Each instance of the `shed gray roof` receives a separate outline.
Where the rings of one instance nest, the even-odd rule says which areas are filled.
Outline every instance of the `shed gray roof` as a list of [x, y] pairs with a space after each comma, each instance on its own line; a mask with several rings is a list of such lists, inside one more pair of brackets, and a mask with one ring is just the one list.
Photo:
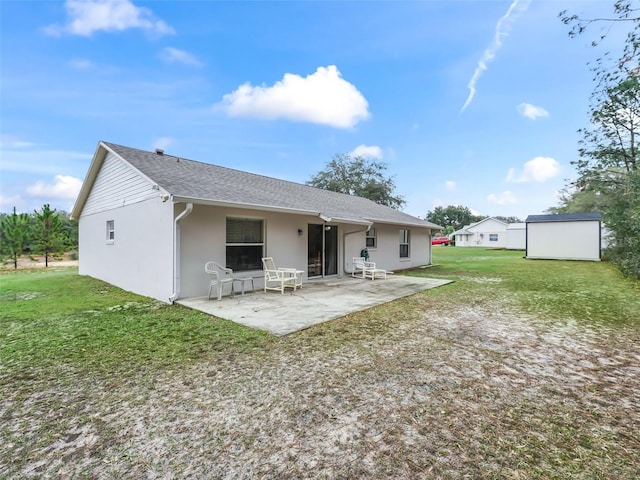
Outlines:
[[437, 229], [442, 228], [434, 224], [364, 198], [320, 189], [305, 185], [182, 158], [166, 154], [160, 155], [156, 153], [105, 142], [100, 143], [130, 164], [178, 200], [200, 203], [215, 203], [232, 204], [259, 209], [275, 209], [290, 210], [294, 213], [312, 213], [338, 221], [365, 223], [390, 223]]
[[529, 215], [526, 219], [526, 223], [560, 222], [577, 221], [600, 221], [602, 217], [600, 213], [596, 212], [590, 212], [586, 213], [553, 214], [541, 215]]

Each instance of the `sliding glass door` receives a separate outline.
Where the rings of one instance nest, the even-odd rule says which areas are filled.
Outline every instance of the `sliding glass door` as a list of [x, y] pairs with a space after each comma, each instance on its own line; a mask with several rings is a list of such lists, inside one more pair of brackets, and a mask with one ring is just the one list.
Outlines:
[[308, 267], [307, 276], [310, 277], [337, 275], [338, 271], [338, 230], [336, 226], [325, 225], [321, 224], [308, 224]]

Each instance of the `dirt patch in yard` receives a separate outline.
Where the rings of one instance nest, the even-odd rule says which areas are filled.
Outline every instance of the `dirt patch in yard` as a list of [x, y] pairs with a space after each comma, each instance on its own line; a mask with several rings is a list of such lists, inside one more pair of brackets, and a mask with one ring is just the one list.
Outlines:
[[[33, 255], [29, 256], [22, 256], [18, 258], [17, 265], [17, 270], [32, 269], [38, 269], [46, 267], [45, 257], [42, 255]], [[68, 252], [63, 255], [54, 257], [49, 256], [48, 263], [49, 268], [62, 267], [78, 267], [77, 253]], [[4, 257], [0, 263], [0, 270], [15, 270], [14, 260], [12, 259]]]
[[436, 314], [426, 295], [417, 296], [324, 324], [279, 340], [267, 349], [224, 357], [216, 356], [178, 371], [136, 371], [113, 377], [63, 369], [40, 379], [38, 371], [23, 380], [0, 376], [2, 435], [0, 443], [0, 477], [43, 478], [142, 478], [410, 478], [636, 478], [640, 468], [640, 335], [634, 328], [595, 326], [525, 317], [495, 306], [449, 308]]

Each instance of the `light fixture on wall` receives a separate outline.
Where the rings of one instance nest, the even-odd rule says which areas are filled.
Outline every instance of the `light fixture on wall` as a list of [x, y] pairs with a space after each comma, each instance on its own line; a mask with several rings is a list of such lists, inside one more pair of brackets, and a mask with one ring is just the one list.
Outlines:
[[302, 229], [298, 229], [297, 232], [299, 236], [302, 236], [304, 233]]
[[328, 226], [325, 226], [325, 230], [327, 231], [331, 230], [332, 227], [330, 225], [326, 225]]

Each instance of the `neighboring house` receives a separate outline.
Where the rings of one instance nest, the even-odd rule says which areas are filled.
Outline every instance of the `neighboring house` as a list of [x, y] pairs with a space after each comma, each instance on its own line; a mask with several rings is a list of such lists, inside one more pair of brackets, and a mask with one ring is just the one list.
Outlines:
[[431, 263], [431, 235], [439, 226], [366, 199], [168, 155], [161, 150], [151, 152], [99, 142], [71, 216], [79, 221], [79, 243], [80, 273], [101, 279], [127, 290], [168, 302], [181, 298], [207, 295], [209, 282], [203, 266], [210, 260], [230, 267], [240, 276], [262, 277], [261, 257], [272, 256], [279, 267], [290, 267], [305, 271], [305, 279], [342, 275], [351, 271], [353, 257], [359, 256], [364, 247], [380, 269], [401, 270]]
[[556, 214], [546, 215], [529, 215], [526, 220], [526, 258], [541, 259], [586, 260], [599, 261], [601, 249], [601, 217], [599, 213], [593, 212], [589, 213]]
[[455, 246], [481, 246], [506, 248], [506, 235], [507, 223], [501, 221], [491, 217], [488, 217], [480, 221], [466, 226], [450, 235], [450, 237], [455, 237]]
[[526, 223], [512, 223], [508, 225], [506, 231], [506, 248], [509, 250], [526, 250]]

